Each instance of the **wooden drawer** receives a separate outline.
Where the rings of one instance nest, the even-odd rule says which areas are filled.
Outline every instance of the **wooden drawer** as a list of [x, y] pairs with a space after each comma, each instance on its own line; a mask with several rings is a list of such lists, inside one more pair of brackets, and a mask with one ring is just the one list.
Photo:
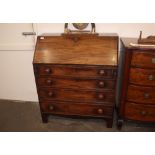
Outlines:
[[132, 102], [136, 102], [140, 104], [155, 104], [155, 88], [149, 87], [143, 87], [131, 85], [128, 86], [127, 100]]
[[38, 65], [36, 71], [37, 69], [37, 75], [42, 76], [51, 76], [49, 77], [56, 76], [62, 76], [79, 77], [83, 77], [87, 78], [94, 77], [100, 77], [111, 78], [116, 77], [116, 72], [114, 68], [114, 70], [109, 68], [108, 69], [103, 67], [89, 66], [83, 66], [79, 65], [75, 66], [61, 65], [53, 66], [55, 65]]
[[147, 51], [144, 52], [140, 51], [135, 51], [137, 52], [133, 52], [133, 54], [131, 64], [133, 66], [142, 67], [146, 68], [145, 67], [153, 68], [151, 67], [155, 68], [155, 52]]
[[41, 102], [41, 107], [43, 111], [43, 112], [55, 114], [72, 115], [89, 116], [108, 117], [112, 117], [113, 112], [113, 108], [112, 107], [108, 107], [101, 105], [93, 105], [89, 104], [91, 105], [85, 103], [73, 104], [69, 104], [65, 102], [61, 102], [55, 101], [57, 102]]
[[155, 70], [152, 70], [148, 69], [150, 70], [145, 69], [135, 68], [131, 68], [130, 71], [130, 83], [135, 84], [137, 84], [147, 86], [155, 86]]
[[65, 101], [84, 102], [114, 102], [114, 91], [89, 91], [81, 90], [65, 89], [47, 89], [43, 88], [39, 90], [39, 94], [40, 98], [44, 98], [46, 100], [61, 100]]
[[104, 79], [100, 80], [89, 79], [69, 78], [46, 78], [42, 77], [44, 78], [38, 78], [37, 81], [39, 85], [39, 87], [43, 87], [58, 88], [65, 88], [82, 89], [114, 89], [115, 87], [115, 80], [108, 80]]
[[127, 104], [126, 102], [125, 109], [125, 116], [127, 119], [131, 119], [141, 121], [146, 121], [151, 122], [155, 121], [155, 106], [147, 105], [141, 105], [133, 103], [128, 102]]

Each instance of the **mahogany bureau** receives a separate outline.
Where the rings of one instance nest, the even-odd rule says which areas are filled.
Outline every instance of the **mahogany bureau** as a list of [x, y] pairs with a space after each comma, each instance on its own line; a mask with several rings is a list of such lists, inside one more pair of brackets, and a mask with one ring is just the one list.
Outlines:
[[120, 57], [119, 72], [119, 82], [120, 80], [119, 89], [119, 95], [118, 114], [118, 119], [117, 124], [120, 129], [122, 126], [123, 120], [132, 120], [142, 122], [155, 122], [155, 49], [149, 48], [136, 47], [130, 46], [130, 43], [137, 43], [137, 39], [127, 38], [129, 39], [126, 38], [122, 39], [122, 45]]
[[48, 35], [38, 36], [36, 46], [33, 63], [36, 83], [42, 119], [44, 123], [48, 122], [48, 115], [72, 116], [76, 116], [104, 118], [107, 122], [107, 127], [112, 127], [113, 117], [113, 113], [115, 102], [115, 90], [117, 71], [118, 40], [118, 36], [115, 34], [104, 35], [100, 34], [62, 34], [58, 35]]

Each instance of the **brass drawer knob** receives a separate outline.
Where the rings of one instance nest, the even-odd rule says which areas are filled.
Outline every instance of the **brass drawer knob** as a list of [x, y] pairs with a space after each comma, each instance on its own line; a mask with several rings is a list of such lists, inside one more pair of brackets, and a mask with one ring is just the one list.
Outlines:
[[52, 80], [48, 79], [47, 81], [46, 79], [46, 83], [49, 85], [50, 85], [52, 84]]
[[99, 75], [103, 75], [101, 76], [105, 75], [105, 70], [101, 69], [99, 72]]
[[54, 94], [51, 90], [49, 93], [48, 91], [48, 96], [51, 97], [53, 97]]
[[149, 82], [150, 81], [154, 80], [154, 76], [153, 75], [149, 75], [148, 78]]
[[146, 111], [142, 110], [144, 111], [140, 111], [140, 114], [144, 116], [145, 115], [147, 114]]
[[100, 86], [98, 87], [104, 87], [105, 85], [104, 81], [99, 81], [98, 85]]
[[150, 95], [149, 93], [144, 93], [144, 98], [147, 99], [151, 96]]
[[54, 110], [54, 106], [52, 105], [50, 105], [49, 108], [50, 110]]
[[98, 114], [103, 114], [103, 109], [100, 108], [97, 110]]
[[100, 99], [104, 99], [105, 97], [105, 95], [101, 93], [98, 95], [99, 100]]
[[50, 68], [47, 68], [43, 71], [46, 71], [44, 72], [49, 74], [53, 72], [52, 71]]

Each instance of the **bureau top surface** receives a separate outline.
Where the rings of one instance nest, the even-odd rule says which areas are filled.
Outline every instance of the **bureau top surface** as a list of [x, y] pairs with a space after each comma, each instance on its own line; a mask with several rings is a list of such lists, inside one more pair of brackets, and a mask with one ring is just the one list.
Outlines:
[[104, 35], [104, 34], [100, 35], [94, 34], [71, 34], [67, 35], [64, 34], [60, 35], [46, 35], [38, 36], [36, 46], [33, 62], [33, 63], [42, 64], [73, 64], [94, 65], [104, 65], [117, 66], [118, 41], [118, 36], [115, 34]]
[[155, 48], [153, 47], [154, 48], [147, 46], [143, 47], [142, 45], [141, 47], [139, 46], [131, 46], [131, 42], [133, 44], [137, 44], [138, 45], [138, 38], [121, 38], [121, 40], [125, 48], [129, 49], [142, 50], [154, 50], [155, 52]]

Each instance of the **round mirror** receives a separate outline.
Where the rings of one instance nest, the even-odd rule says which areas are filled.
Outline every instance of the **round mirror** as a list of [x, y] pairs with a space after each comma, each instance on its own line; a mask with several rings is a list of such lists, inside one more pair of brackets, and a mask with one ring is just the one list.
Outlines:
[[73, 23], [73, 25], [76, 29], [81, 30], [85, 29], [85, 27], [86, 29], [89, 23]]

